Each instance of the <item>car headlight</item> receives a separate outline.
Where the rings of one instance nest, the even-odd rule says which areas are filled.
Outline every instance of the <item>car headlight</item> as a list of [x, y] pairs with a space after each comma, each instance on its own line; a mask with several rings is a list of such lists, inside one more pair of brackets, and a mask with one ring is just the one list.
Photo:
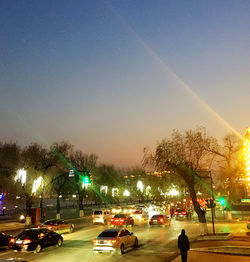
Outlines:
[[20, 217], [21, 220], [25, 219], [25, 217], [26, 216], [22, 215]]

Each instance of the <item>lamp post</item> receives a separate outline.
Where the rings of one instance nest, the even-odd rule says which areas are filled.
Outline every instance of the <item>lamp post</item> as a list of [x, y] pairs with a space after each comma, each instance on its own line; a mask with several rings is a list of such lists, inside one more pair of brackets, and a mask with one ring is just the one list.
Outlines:
[[213, 235], [215, 235], [215, 231], [214, 220], [215, 211], [214, 213], [214, 195], [213, 186], [212, 173], [210, 169], [209, 171], [209, 175], [211, 184], [211, 188], [212, 198], [210, 201], [211, 210], [212, 220], [213, 231]]

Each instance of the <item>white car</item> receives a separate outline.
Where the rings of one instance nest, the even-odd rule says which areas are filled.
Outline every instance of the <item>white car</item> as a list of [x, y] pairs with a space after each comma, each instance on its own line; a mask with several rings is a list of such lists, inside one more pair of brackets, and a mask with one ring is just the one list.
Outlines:
[[92, 220], [93, 224], [100, 224], [98, 223], [105, 224], [110, 224], [110, 221], [113, 216], [110, 211], [111, 210], [105, 209], [102, 209], [98, 210], [94, 210], [92, 216]]
[[110, 252], [117, 252], [123, 254], [124, 254], [126, 249], [130, 247], [138, 248], [138, 238], [127, 230], [128, 229], [121, 228], [123, 229], [108, 229], [103, 231], [97, 238], [93, 239], [93, 246], [94, 244], [93, 250], [95, 253]]

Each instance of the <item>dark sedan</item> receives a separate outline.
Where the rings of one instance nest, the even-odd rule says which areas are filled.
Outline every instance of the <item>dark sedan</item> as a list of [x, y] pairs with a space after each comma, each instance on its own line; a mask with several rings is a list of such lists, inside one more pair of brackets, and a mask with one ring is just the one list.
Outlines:
[[31, 229], [28, 229], [22, 232], [15, 237], [10, 239], [9, 243], [9, 247], [12, 249], [20, 251], [34, 251], [35, 253], [39, 253], [43, 248], [54, 245], [61, 246], [63, 241], [63, 237], [59, 234], [47, 229], [40, 229], [35, 228]]

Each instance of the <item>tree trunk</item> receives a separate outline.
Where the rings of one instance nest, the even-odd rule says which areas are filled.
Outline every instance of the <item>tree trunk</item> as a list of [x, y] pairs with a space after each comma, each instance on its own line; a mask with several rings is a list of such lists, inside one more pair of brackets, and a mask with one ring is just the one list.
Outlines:
[[84, 193], [81, 189], [78, 193], [79, 195], [79, 212], [81, 218], [83, 215], [83, 203]]
[[61, 211], [60, 202], [60, 196], [59, 198], [60, 194], [59, 192], [57, 195], [57, 219], [60, 219], [60, 209]]
[[41, 219], [40, 217], [41, 221], [42, 223], [44, 219], [43, 203], [43, 199], [44, 201], [43, 196], [43, 190], [41, 193], [40, 203], [41, 215]]

